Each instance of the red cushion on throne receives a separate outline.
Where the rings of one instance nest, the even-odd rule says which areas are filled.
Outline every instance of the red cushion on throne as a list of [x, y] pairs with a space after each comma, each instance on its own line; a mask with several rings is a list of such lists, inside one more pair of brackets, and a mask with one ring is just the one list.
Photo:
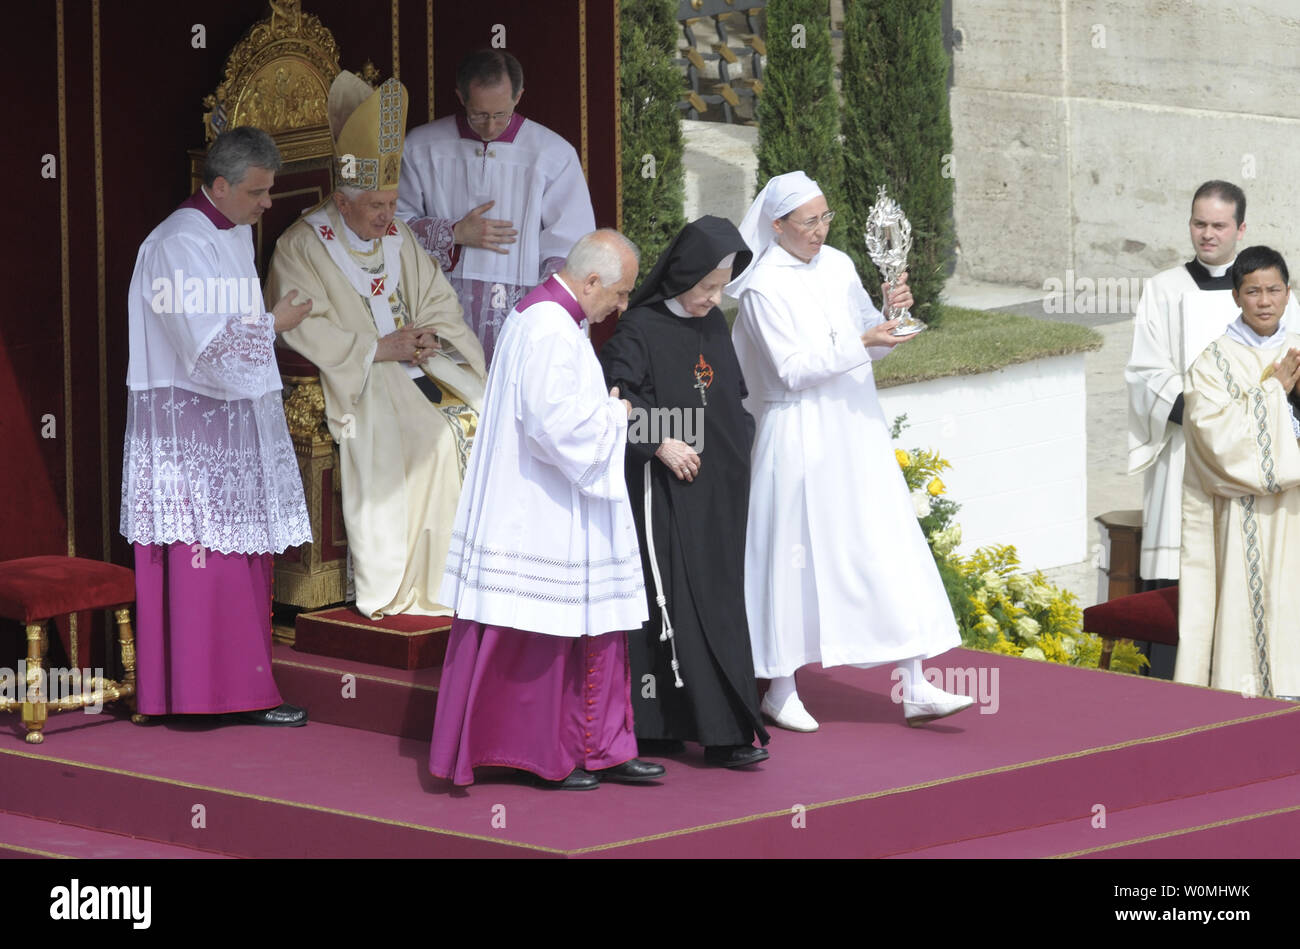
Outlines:
[[70, 613], [118, 606], [133, 603], [135, 599], [134, 572], [128, 568], [89, 559], [56, 555], [47, 555], [0, 562], [0, 617], [30, 623]]
[[275, 350], [278, 368], [282, 377], [318, 378], [320, 374], [319, 369], [308, 358], [293, 350], [277, 344]]

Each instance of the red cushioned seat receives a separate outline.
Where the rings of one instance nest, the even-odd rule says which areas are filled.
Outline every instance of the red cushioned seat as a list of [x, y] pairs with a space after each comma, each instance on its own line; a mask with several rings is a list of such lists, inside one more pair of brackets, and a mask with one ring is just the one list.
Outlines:
[[1178, 587], [1175, 585], [1156, 590], [1120, 597], [1088, 608], [1083, 611], [1083, 630], [1110, 639], [1122, 638], [1154, 642], [1174, 646], [1178, 645]]
[[28, 623], [76, 612], [107, 608], [135, 602], [134, 571], [124, 567], [83, 558], [53, 555], [32, 557], [0, 562], [0, 616]]
[[283, 346], [277, 345], [274, 349], [278, 368], [282, 376], [296, 377], [317, 378], [320, 374], [319, 368], [307, 358], [296, 351]]
[[[136, 710], [135, 651], [129, 608], [135, 601], [134, 572], [127, 568], [84, 558], [49, 555], [0, 562], [0, 617], [22, 622], [26, 628], [26, 672], [21, 696], [0, 695], [0, 713], [20, 710], [28, 744], [41, 744], [48, 712], [85, 708], [125, 699], [133, 714]], [[83, 681], [80, 694], [47, 694], [51, 689], [44, 676], [48, 621], [64, 614], [113, 608], [118, 628], [123, 677], [120, 683], [104, 677], [101, 669]], [[61, 681], [66, 669], [57, 677], [51, 675], [51, 681]], [[144, 718], [135, 713], [133, 719], [140, 722]]]

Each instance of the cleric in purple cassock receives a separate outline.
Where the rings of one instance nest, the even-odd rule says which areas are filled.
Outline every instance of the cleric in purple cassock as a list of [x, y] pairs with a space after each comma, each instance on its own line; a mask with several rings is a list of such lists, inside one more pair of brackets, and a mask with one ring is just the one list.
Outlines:
[[134, 546], [137, 601], [138, 710], [148, 715], [240, 712], [242, 720], [263, 725], [305, 725], [306, 711], [284, 704], [271, 674], [271, 555], [312, 540], [300, 475], [281, 404], [280, 381], [273, 349], [275, 334], [298, 324], [310, 309], [310, 301], [293, 304], [288, 295], [267, 312], [255, 268], [251, 226], [270, 205], [269, 191], [281, 161], [273, 141], [262, 131], [244, 126], [218, 136], [205, 159], [204, 186], [159, 225], [141, 245], [130, 287], [128, 393], [120, 530]]
[[639, 628], [647, 616], [639, 546], [622, 470], [629, 404], [605, 389], [602, 371], [581, 325], [625, 309], [638, 267], [636, 247], [616, 232], [602, 229], [578, 240], [560, 271], [525, 297], [506, 320], [489, 373], [483, 409], [459, 504], [440, 599], [455, 609], [439, 691], [430, 758], [430, 773], [460, 785], [472, 784], [475, 766], [503, 766], [531, 773], [540, 786], [576, 790], [596, 788], [601, 780], [636, 782], [658, 779], [664, 768], [636, 760], [625, 631]]

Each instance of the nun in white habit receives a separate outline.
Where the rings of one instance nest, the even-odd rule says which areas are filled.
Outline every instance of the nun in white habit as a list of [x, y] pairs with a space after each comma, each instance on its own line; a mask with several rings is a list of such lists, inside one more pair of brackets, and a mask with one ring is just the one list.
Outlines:
[[[906, 721], [915, 726], [967, 708], [974, 700], [942, 691], [924, 679], [921, 662], [961, 644], [955, 620], [896, 458], [875, 389], [872, 366], [904, 338], [890, 336], [898, 321], [885, 321], [864, 290], [848, 255], [824, 244], [833, 214], [816, 183], [798, 171], [771, 178], [748, 211], [739, 231], [755, 253], [755, 264], [726, 289], [741, 302], [732, 337], [749, 393], [745, 407], [756, 417], [745, 557], [746, 604], [757, 677], [772, 679], [761, 709], [776, 725], [801, 732], [818, 728], [796, 691], [795, 671], [806, 664], [871, 666], [896, 662]], [[911, 306], [912, 296], [904, 281], [890, 300], [895, 307]]]

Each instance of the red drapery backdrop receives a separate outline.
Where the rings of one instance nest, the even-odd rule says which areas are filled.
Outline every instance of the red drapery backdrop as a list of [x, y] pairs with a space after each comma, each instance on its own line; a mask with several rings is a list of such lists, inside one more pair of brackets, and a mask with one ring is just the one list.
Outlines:
[[[140, 241], [188, 194], [187, 149], [203, 147], [202, 101], [223, 80], [227, 54], [254, 23], [270, 14], [266, 0], [229, 0], [219, 5], [173, 0], [134, 0], [128, 5], [95, 0], [54, 0], [6, 8], [6, 34], [23, 40], [2, 58], [11, 85], [23, 93], [0, 99], [0, 117], [11, 136], [1, 161], [10, 188], [7, 274], [11, 288], [0, 323], [0, 443], [7, 447], [0, 468], [0, 559], [67, 552], [131, 565], [129, 549], [118, 533], [127, 353], [126, 291]], [[501, 40], [524, 64], [526, 92], [520, 111], [567, 137], [584, 157], [598, 225], [617, 224], [617, 0], [497, 0], [490, 4], [466, 4], [457, 0], [406, 0], [358, 5], [352, 0], [304, 0], [304, 12], [317, 16], [336, 38], [342, 67], [357, 70], [371, 61], [383, 77], [396, 73], [410, 91], [410, 125], [428, 122], [431, 90], [435, 116], [454, 109], [454, 69], [463, 52]]]

